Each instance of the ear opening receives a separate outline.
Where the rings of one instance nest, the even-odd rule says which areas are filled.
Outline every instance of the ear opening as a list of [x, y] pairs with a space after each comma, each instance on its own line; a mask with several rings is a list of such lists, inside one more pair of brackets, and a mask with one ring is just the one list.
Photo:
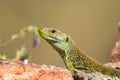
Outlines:
[[68, 36], [66, 39], [66, 42], [68, 42], [69, 38]]

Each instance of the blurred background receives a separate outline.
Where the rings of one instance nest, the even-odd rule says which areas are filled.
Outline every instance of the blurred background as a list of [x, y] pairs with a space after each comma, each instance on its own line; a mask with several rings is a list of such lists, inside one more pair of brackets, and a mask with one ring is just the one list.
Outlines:
[[[30, 25], [33, 25], [41, 27], [53, 27], [58, 29], [71, 35], [79, 47], [80, 47], [89, 55], [96, 59], [102, 63], [104, 63], [110, 61], [110, 57], [111, 51], [116, 41], [118, 41], [120, 37], [120, 35], [117, 30], [117, 26], [119, 21], [120, 21], [120, 0], [69, 0], [1, 0], [0, 3], [0, 37], [1, 43], [2, 43], [8, 40], [13, 34], [18, 32], [24, 27], [26, 27]], [[22, 39], [15, 41], [9, 45], [0, 49], [0, 54], [5, 54], [10, 57], [8, 58], [12, 58], [15, 56], [16, 50], [21, 48], [21, 46], [25, 45], [29, 51], [30, 55], [30, 60], [35, 63], [40, 64], [54, 65], [56, 66], [65, 67], [63, 62], [58, 53], [45, 41], [41, 38], [40, 43], [38, 47], [33, 49], [32, 46], [32, 36], [33, 35], [29, 34]]]

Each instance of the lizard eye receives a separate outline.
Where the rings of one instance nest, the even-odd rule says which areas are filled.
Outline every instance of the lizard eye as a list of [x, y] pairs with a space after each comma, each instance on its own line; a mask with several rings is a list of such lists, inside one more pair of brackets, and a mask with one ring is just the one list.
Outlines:
[[57, 31], [55, 30], [51, 30], [52, 33], [55, 33]]
[[67, 36], [66, 41], [67, 43], [69, 39], [69, 38]]

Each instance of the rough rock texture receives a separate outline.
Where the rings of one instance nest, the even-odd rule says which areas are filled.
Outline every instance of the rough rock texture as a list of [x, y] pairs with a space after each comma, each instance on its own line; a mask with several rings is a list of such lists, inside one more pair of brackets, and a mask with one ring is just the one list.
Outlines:
[[114, 48], [112, 50], [111, 56], [111, 60], [112, 62], [116, 62], [120, 61], [120, 40], [116, 42]]
[[[48, 66], [44, 65], [40, 66], [42, 65], [38, 65], [31, 63], [23, 63], [18, 61], [4, 60], [0, 60], [0, 80], [73, 80], [71, 73], [71, 72], [66, 69], [61, 68], [53, 66]], [[103, 75], [97, 72], [93, 73], [89, 73], [79, 72], [80, 73], [76, 73], [78, 74], [74, 76], [74, 80], [120, 80], [120, 79], [119, 79], [116, 77], [112, 77]], [[109, 66], [114, 68], [119, 69], [120, 69], [120, 62], [117, 62], [115, 63], [110, 62], [104, 65]]]
[[118, 77], [113, 77], [105, 75], [101, 75], [103, 74], [97, 72], [93, 73], [89, 73], [79, 72], [77, 75], [77, 77], [74, 77], [74, 80], [120, 80]]
[[3, 60], [5, 61], [1, 60], [0, 61], [0, 80], [73, 80], [71, 73], [71, 72], [65, 69], [56, 67], [54, 66], [50, 66], [42, 65], [42, 66], [30, 63], [24, 64], [21, 62], [17, 61]]
[[120, 69], [120, 62], [116, 62], [112, 63], [114, 62], [110, 62], [103, 65], [108, 66], [116, 69]]

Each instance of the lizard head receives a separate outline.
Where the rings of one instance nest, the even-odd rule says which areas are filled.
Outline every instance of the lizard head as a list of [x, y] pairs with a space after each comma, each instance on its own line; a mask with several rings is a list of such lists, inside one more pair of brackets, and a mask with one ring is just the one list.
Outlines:
[[[58, 30], [53, 28], [40, 28], [42, 29], [38, 29], [40, 30], [38, 31], [41, 36], [49, 43], [50, 43], [50, 45], [54, 48], [60, 53], [61, 53], [62, 56], [64, 52], [65, 53], [65, 51], [68, 51], [69, 49], [69, 45], [70, 47], [69, 43], [71, 42], [70, 39], [71, 41], [70, 37], [71, 38], [69, 35]], [[66, 54], [64, 54], [64, 55], [65, 55]]]

